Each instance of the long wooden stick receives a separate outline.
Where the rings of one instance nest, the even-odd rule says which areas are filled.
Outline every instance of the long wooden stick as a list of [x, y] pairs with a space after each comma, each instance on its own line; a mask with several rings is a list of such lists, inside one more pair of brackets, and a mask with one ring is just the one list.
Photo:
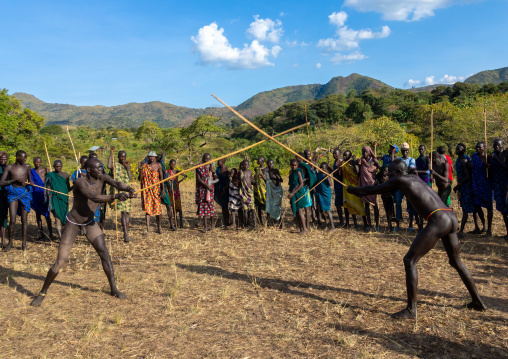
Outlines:
[[[321, 181], [316, 184], [303, 195], [294, 202], [296, 203], [311, 191], [313, 190], [320, 184], [324, 181], [328, 179], [327, 177], [326, 177], [321, 180]], [[340, 166], [330, 173], [331, 175], [338, 170], [352, 159], [352, 157], [349, 159]]]
[[68, 135], [68, 136], [72, 146], [76, 161], [78, 166], [79, 166], [79, 162], [75, 149], [72, 139], [70, 135], [69, 128], [69, 126], [66, 127]]
[[[431, 140], [430, 157], [431, 161], [430, 164], [430, 168], [432, 171], [433, 167], [433, 161], [432, 163], [433, 155], [432, 157], [433, 149], [433, 128], [434, 130], [433, 123], [433, 108], [431, 111]], [[432, 178], [432, 175], [431, 176]]]
[[[118, 217], [117, 204], [116, 200], [114, 204], [115, 208], [115, 220], [116, 232], [116, 236], [117, 246], [119, 242], [118, 227]], [[116, 172], [115, 167], [114, 154], [112, 148], [110, 154], [110, 155], [112, 159], [113, 169], [113, 177], [116, 181]], [[116, 189], [113, 190], [116, 192]]]
[[48, 191], [54, 192], [68, 197], [72, 197], [71, 195], [67, 194], [54, 190], [50, 189], [46, 187], [41, 186], [33, 184], [31, 184], [28, 182], [25, 183], [28, 184], [32, 186], [44, 189]]
[[[174, 178], [187, 172], [192, 171], [200, 167], [205, 166], [212, 163], [217, 161], [234, 155], [245, 151], [249, 149], [257, 146], [270, 140], [271, 139], [266, 139], [253, 144], [239, 150], [233, 152], [219, 157], [211, 160], [202, 164], [199, 164], [188, 169], [182, 171], [178, 173], [144, 188], [140, 189], [141, 190], [135, 192], [135, 194], [142, 192], [148, 189], [161, 184], [162, 183]], [[303, 124], [290, 129], [273, 136], [275, 138], [296, 130], [306, 126], [306, 124]]]
[[245, 122], [262, 134], [269, 139], [276, 143], [307, 163], [322, 173], [343, 185], [344, 187], [348, 187], [344, 183], [335, 178], [328, 173], [323, 170], [318, 166], [311, 161], [309, 161], [305, 158], [287, 146], [283, 144], [272, 136], [271, 136], [248, 120], [243, 116], [220, 99], [213, 94], [211, 95], [221, 103]]
[[486, 175], [488, 179], [488, 170], [487, 163], [488, 165], [487, 152], [487, 116], [485, 106], [484, 109], [484, 124], [485, 142], [485, 159]]
[[306, 105], [305, 106], [305, 118], [307, 126], [308, 139], [309, 149], [310, 151], [311, 149], [310, 140], [309, 123], [307, 118], [307, 114]]
[[45, 142], [44, 140], [45, 151], [47, 156], [49, 168], [50, 168], [50, 172], [54, 171], [53, 170], [52, 168], [50, 159], [46, 143]]

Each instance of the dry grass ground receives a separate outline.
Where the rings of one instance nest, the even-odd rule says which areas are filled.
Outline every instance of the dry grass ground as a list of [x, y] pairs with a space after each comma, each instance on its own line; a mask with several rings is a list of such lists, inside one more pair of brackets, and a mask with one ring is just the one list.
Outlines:
[[[314, 228], [309, 236], [301, 237], [291, 232], [289, 223], [283, 231], [267, 228], [257, 231], [226, 231], [218, 229], [205, 235], [188, 227], [195, 222], [193, 196], [187, 191], [185, 198], [186, 229], [142, 238], [144, 217], [137, 199], [132, 220], [132, 244], [116, 243], [113, 219], [109, 211], [105, 232], [112, 251], [119, 288], [129, 296], [125, 301], [108, 296], [109, 288], [98, 257], [83, 237], [78, 237], [72, 252], [70, 262], [57, 278], [41, 308], [29, 307], [30, 299], [40, 289], [47, 270], [56, 257], [58, 243], [30, 243], [27, 253], [20, 252], [20, 241], [15, 242], [15, 251], [0, 254], [0, 358], [170, 358], [174, 357], [241, 358], [486, 358], [508, 357], [508, 249], [497, 213], [493, 239], [470, 235], [461, 241], [463, 260], [471, 271], [489, 310], [481, 313], [463, 309], [470, 298], [458, 275], [449, 265], [441, 243], [420, 262], [419, 311], [418, 321], [394, 321], [388, 315], [404, 307], [406, 298], [402, 259], [414, 235], [404, 232], [399, 235], [369, 234], [353, 230], [339, 230], [331, 235]], [[30, 237], [36, 237], [34, 216], [30, 215]]]

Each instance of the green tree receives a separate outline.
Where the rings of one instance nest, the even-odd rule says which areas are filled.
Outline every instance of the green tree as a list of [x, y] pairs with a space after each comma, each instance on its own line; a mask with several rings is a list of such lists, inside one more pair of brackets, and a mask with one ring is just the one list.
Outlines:
[[138, 128], [136, 133], [135, 138], [139, 140], [143, 140], [147, 144], [152, 142], [157, 141], [162, 137], [162, 131], [157, 123], [149, 121], [144, 121], [142, 125]]

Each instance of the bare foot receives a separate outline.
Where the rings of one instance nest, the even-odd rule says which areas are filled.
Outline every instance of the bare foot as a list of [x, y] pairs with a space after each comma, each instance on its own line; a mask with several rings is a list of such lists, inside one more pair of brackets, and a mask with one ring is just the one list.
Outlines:
[[40, 306], [45, 297], [45, 295], [38, 294], [33, 300], [30, 304], [32, 306]]
[[126, 295], [118, 290], [117, 288], [116, 290], [112, 291], [114, 290], [111, 291], [111, 295], [117, 298], [121, 299], [125, 299], [126, 297]]
[[486, 232], [485, 237], [491, 238], [492, 237], [492, 233], [490, 230]]
[[10, 241], [5, 247], [4, 245], [3, 251], [6, 252], [10, 251], [12, 248], [12, 241]]
[[477, 302], [473, 301], [469, 303], [465, 306], [469, 309], [472, 309], [478, 311], [484, 311], [488, 308], [481, 302]]
[[128, 243], [128, 242], [132, 241], [131, 240], [130, 236], [126, 235], [125, 237], [124, 235], [124, 242]]
[[330, 228], [326, 231], [329, 233], [331, 233], [335, 231], [335, 228]]
[[415, 315], [416, 311], [413, 312], [413, 311], [408, 308], [406, 308], [404, 309], [391, 315], [392, 318], [397, 319], [415, 319]]
[[457, 235], [458, 238], [464, 238], [464, 236], [463, 232], [458, 232]]
[[308, 234], [310, 232], [306, 229], [300, 232], [298, 233], [303, 236]]

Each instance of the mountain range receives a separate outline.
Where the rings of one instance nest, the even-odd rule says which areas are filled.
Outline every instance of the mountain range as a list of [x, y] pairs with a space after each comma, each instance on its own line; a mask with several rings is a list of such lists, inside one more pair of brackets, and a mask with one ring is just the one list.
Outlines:
[[[178, 106], [158, 101], [143, 103], [132, 103], [116, 106], [78, 106], [66, 104], [47, 103], [29, 94], [17, 92], [14, 96], [22, 101], [22, 105], [37, 112], [46, 119], [46, 124], [53, 124], [77, 126], [84, 125], [97, 128], [111, 126], [124, 128], [129, 127], [138, 127], [145, 121], [152, 121], [158, 123], [162, 127], [172, 127], [186, 125], [202, 114], [213, 115], [227, 121], [234, 117], [227, 109], [216, 107], [197, 109]], [[359, 93], [368, 88], [378, 90], [385, 88], [392, 91], [393, 87], [373, 78], [360, 75], [355, 73], [345, 77], [335, 77], [325, 84], [317, 84], [290, 86], [259, 93], [235, 107], [241, 114], [249, 118], [261, 115], [275, 110], [286, 103], [312, 99], [316, 100], [332, 94], [346, 94], [353, 89]], [[472, 76], [465, 80], [466, 83], [478, 83], [482, 85], [486, 83], [492, 83], [497, 84], [508, 81], [508, 67], [499, 69], [483, 71]], [[410, 91], [429, 91], [438, 85], [434, 85], [423, 88], [414, 88]]]

